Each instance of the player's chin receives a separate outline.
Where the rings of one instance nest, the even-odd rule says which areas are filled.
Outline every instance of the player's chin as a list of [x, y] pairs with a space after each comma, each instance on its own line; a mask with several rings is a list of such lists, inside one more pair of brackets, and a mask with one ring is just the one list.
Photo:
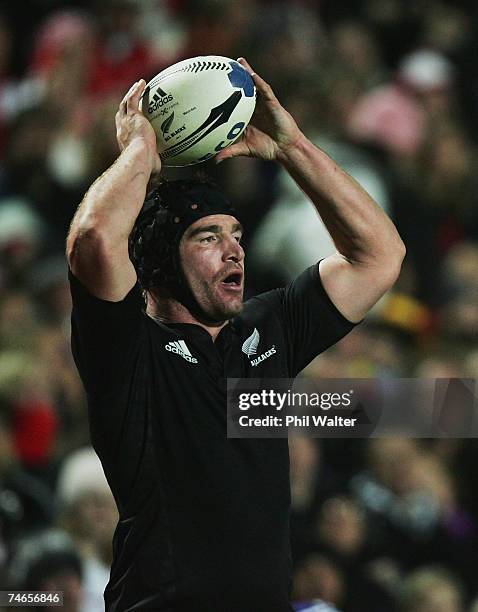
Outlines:
[[231, 318], [239, 314], [243, 309], [243, 297], [242, 293], [232, 296], [230, 295], [219, 300], [218, 301], [215, 306], [216, 314], [222, 320], [226, 320]]
[[234, 304], [229, 305], [228, 308], [228, 318], [230, 318], [237, 315], [241, 313], [243, 309], [243, 303], [242, 298], [241, 300]]

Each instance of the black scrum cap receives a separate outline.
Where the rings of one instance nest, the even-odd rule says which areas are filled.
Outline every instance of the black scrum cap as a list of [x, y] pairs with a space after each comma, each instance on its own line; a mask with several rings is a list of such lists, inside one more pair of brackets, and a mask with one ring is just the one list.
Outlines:
[[179, 242], [186, 229], [197, 220], [209, 215], [224, 214], [236, 216], [236, 211], [225, 197], [213, 184], [195, 180], [180, 180], [162, 183], [148, 194], [130, 236], [129, 243], [130, 257], [137, 271], [139, 280], [144, 289], [156, 286], [174, 286], [180, 283], [181, 273], [179, 262]]

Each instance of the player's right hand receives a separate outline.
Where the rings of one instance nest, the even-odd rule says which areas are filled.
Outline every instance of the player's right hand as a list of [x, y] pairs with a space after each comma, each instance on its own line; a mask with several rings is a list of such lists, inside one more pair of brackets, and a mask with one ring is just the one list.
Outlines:
[[237, 60], [251, 75], [257, 90], [257, 104], [250, 123], [237, 142], [223, 149], [216, 157], [216, 163], [237, 156], [250, 156], [269, 161], [283, 159], [288, 149], [295, 147], [304, 137], [295, 120], [285, 108], [281, 105], [269, 84], [253, 71], [251, 67], [243, 57]]
[[122, 151], [135, 140], [139, 139], [144, 147], [145, 147], [151, 161], [152, 169], [152, 173], [159, 173], [161, 170], [161, 160], [157, 151], [156, 136], [153, 128], [151, 124], [143, 114], [139, 108], [139, 102], [146, 85], [145, 79], [141, 79], [133, 85], [124, 97], [120, 104], [115, 117], [116, 129], [116, 135], [119, 148]]

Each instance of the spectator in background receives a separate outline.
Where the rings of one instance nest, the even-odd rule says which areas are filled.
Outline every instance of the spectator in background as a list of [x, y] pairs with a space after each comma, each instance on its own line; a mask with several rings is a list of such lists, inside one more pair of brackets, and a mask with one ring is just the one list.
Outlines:
[[82, 567], [84, 594], [88, 612], [101, 612], [104, 608], [103, 591], [109, 579], [109, 570], [112, 560], [112, 538], [118, 519], [117, 509], [98, 457], [92, 448], [86, 447], [70, 454], [64, 461], [57, 483], [57, 493], [60, 506], [59, 523], [71, 537], [80, 555]]
[[[434, 495], [423, 486], [418, 467], [423, 456], [420, 446], [416, 440], [403, 438], [370, 439], [368, 447], [369, 472], [363, 472], [352, 479], [351, 486], [353, 493], [376, 520], [383, 520], [391, 528], [398, 529], [401, 538], [408, 536], [416, 540], [429, 535], [438, 523], [440, 515], [440, 510], [438, 502]], [[408, 561], [404, 556], [403, 561]]]
[[159, 70], [160, 66], [148, 42], [144, 40], [139, 29], [140, 6], [130, 0], [108, 0], [95, 4], [95, 9], [98, 26], [98, 33], [94, 50], [94, 61], [90, 64], [91, 74], [89, 85], [90, 93], [103, 96], [108, 93], [121, 91], [127, 88], [128, 84], [138, 78], [138, 70], [144, 75], [154, 76]]
[[289, 440], [289, 444], [292, 508], [294, 513], [308, 515], [316, 500], [316, 491], [319, 485], [319, 477], [321, 466], [321, 461], [320, 442], [314, 439], [298, 437], [293, 436]]
[[400, 438], [373, 439], [368, 444], [370, 472], [358, 474], [350, 483], [352, 492], [368, 511], [377, 546], [376, 551], [382, 553], [390, 551], [400, 568], [406, 571], [420, 564], [435, 561], [459, 572], [467, 587], [474, 589], [473, 567], [476, 563], [476, 525], [467, 512], [463, 511], [456, 494], [454, 478], [437, 454], [432, 453], [416, 440]]
[[58, 417], [58, 431], [55, 447], [56, 454], [61, 457], [73, 450], [89, 444], [89, 432], [87, 424], [85, 399], [80, 379], [74, 366], [70, 349], [70, 336], [69, 321], [71, 309], [71, 298], [67, 278], [67, 267], [64, 258], [60, 256], [51, 256], [39, 260], [32, 268], [28, 280], [28, 289], [33, 298], [38, 325], [35, 333], [36, 339], [35, 348], [39, 363], [48, 365], [42, 372], [43, 381], [48, 389]]
[[403, 581], [398, 598], [398, 612], [464, 612], [462, 589], [457, 579], [440, 568], [431, 568], [427, 567], [416, 570]]
[[472, 605], [470, 609], [470, 612], [478, 612], [478, 600], [476, 600]]
[[365, 323], [359, 328], [355, 329], [348, 337], [341, 341], [318, 360], [314, 360], [303, 372], [303, 376], [310, 378], [371, 378], [378, 377], [383, 378], [404, 376], [408, 373], [406, 360], [407, 356], [407, 344], [391, 327], [381, 324], [380, 317], [376, 317], [375, 311], [372, 311], [369, 324]]
[[343, 75], [354, 74], [359, 83], [361, 91], [366, 91], [383, 82], [387, 74], [374, 33], [364, 23], [357, 20], [346, 20], [337, 22], [330, 30], [328, 41], [328, 51], [324, 53], [330, 61], [329, 74], [335, 75], [339, 78]]
[[[61, 592], [63, 597], [62, 609], [66, 612], [92, 612], [87, 606], [84, 598], [82, 569], [80, 558], [70, 538], [60, 530], [52, 530], [41, 531], [27, 538], [20, 540], [16, 554], [12, 562], [10, 574], [11, 589], [27, 591], [47, 591], [53, 594]], [[58, 609], [58, 605], [27, 606], [24, 611], [32, 610], [53, 612]]]
[[56, 255], [37, 260], [31, 268], [28, 280], [28, 288], [34, 299], [39, 320], [44, 324], [49, 325], [53, 327], [65, 325], [69, 322], [69, 314], [71, 307], [71, 299], [69, 292], [67, 277], [67, 265], [63, 257]]
[[68, 225], [71, 205], [70, 198], [76, 195], [66, 191], [48, 169], [48, 159], [57, 135], [61, 129], [61, 121], [53, 109], [46, 106], [38, 106], [19, 115], [10, 127], [8, 147], [4, 160], [4, 167], [6, 175], [6, 189], [11, 193], [19, 195], [25, 198], [48, 230], [48, 247], [58, 249]]
[[323, 555], [315, 554], [309, 556], [299, 563], [294, 575], [294, 586], [293, 597], [301, 601], [323, 601], [329, 604], [340, 607], [344, 600], [345, 596], [345, 582], [344, 577], [339, 567], [329, 558]]
[[81, 102], [88, 87], [92, 66], [94, 62], [94, 52], [95, 30], [92, 19], [85, 13], [72, 10], [64, 10], [50, 13], [43, 22], [35, 36], [33, 52], [29, 69], [32, 76], [42, 83], [46, 104], [58, 114], [60, 120]]
[[440, 287], [440, 301], [441, 305], [440, 320], [443, 337], [454, 343], [471, 350], [475, 347], [478, 336], [478, 267], [478, 246], [470, 241], [462, 241], [457, 243], [449, 251], [443, 263]]
[[[42, 375], [46, 365], [38, 362], [34, 357], [35, 343], [22, 345], [20, 349], [0, 352], [0, 392], [9, 403], [11, 428], [12, 446], [17, 457], [23, 468], [31, 474], [38, 477], [51, 485], [54, 478], [53, 467], [54, 469], [55, 445], [58, 426], [58, 418], [45, 380]], [[23, 336], [19, 335], [16, 342], [21, 342]]]
[[366, 524], [365, 517], [357, 503], [353, 500], [344, 496], [336, 496], [328, 499], [321, 505], [316, 522], [316, 536], [323, 546], [332, 551], [337, 557], [354, 562], [358, 558], [365, 543], [366, 533]]
[[12, 409], [9, 401], [0, 392], [0, 580], [1, 584], [5, 584], [5, 572], [15, 547], [16, 539], [34, 531], [34, 530], [53, 523], [55, 509], [52, 494], [42, 481], [23, 470], [14, 449], [12, 430]]
[[347, 495], [336, 495], [323, 502], [316, 516], [313, 535], [315, 551], [333, 560], [344, 578], [345, 589], [343, 607], [346, 612], [366, 612], [375, 607], [379, 609], [389, 609], [392, 605], [392, 595], [382, 576], [377, 579], [372, 570], [372, 563], [379, 560], [378, 554], [377, 537], [372, 523], [358, 502]]
[[46, 229], [39, 216], [33, 209], [30, 203], [22, 198], [13, 197], [0, 199], [0, 292], [7, 287], [13, 287], [24, 282], [34, 261], [41, 251]]
[[[248, 252], [248, 258], [252, 261], [252, 265], [262, 284], [268, 279], [275, 283], [288, 282], [297, 276], [300, 271], [317, 261], [335, 252], [335, 247], [323, 223], [315, 210], [312, 210], [305, 195], [285, 172], [281, 171], [279, 176], [277, 197], [273, 206], [257, 228]], [[372, 160], [354, 148], [339, 142], [332, 142], [316, 135], [312, 140], [331, 155], [337, 163], [359, 182], [382, 207], [385, 211], [389, 213], [387, 188]]]
[[324, 472], [321, 460], [321, 450], [318, 440], [293, 436], [289, 438], [290, 474], [291, 502], [291, 530], [292, 540], [291, 544], [293, 556], [297, 564], [311, 550], [311, 525], [318, 500], [324, 490], [330, 483]]

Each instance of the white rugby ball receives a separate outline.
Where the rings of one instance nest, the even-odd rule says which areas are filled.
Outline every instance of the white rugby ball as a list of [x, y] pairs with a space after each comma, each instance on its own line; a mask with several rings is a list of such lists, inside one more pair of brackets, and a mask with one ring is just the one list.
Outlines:
[[248, 124], [254, 111], [256, 99], [256, 90], [251, 76], [237, 61], [221, 56], [199, 56], [179, 62], [162, 71], [147, 84], [141, 100], [141, 110], [151, 123], [156, 133], [158, 150], [164, 166], [183, 166], [200, 163], [213, 157], [220, 151], [237, 140]]

